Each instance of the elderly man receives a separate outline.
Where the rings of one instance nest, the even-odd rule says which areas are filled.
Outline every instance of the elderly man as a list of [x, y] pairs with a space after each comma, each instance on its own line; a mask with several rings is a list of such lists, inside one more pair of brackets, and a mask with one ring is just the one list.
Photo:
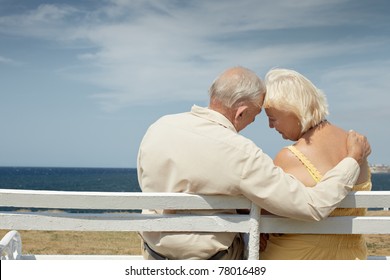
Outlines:
[[[255, 73], [243, 67], [235, 67], [225, 71], [212, 84], [209, 91], [210, 103], [208, 108], [193, 106], [190, 112], [165, 116], [150, 126], [143, 139], [139, 149], [138, 162], [138, 179], [143, 192], [180, 192], [198, 194], [212, 194], [243, 195], [264, 209], [274, 214], [302, 220], [319, 220], [325, 218], [349, 192], [356, 181], [360, 170], [359, 163], [371, 153], [370, 145], [365, 137], [354, 132], [350, 132], [347, 140], [348, 156], [333, 169], [313, 188], [306, 188], [303, 184], [274, 165], [272, 159], [250, 140], [237, 133], [253, 122], [261, 110], [265, 94], [265, 86]], [[240, 234], [230, 233], [188, 233], [142, 232], [144, 259], [241, 259], [243, 255], [243, 243]], [[164, 213], [164, 210], [150, 210], [145, 213]], [[231, 213], [228, 209], [214, 212]]]

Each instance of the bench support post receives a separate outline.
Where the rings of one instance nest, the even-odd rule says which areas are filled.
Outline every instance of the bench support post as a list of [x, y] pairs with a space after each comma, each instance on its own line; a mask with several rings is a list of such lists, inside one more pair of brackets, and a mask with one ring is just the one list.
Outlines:
[[252, 203], [251, 205], [250, 216], [250, 227], [248, 245], [248, 259], [251, 260], [257, 260], [259, 259], [260, 239], [260, 209], [256, 204]]

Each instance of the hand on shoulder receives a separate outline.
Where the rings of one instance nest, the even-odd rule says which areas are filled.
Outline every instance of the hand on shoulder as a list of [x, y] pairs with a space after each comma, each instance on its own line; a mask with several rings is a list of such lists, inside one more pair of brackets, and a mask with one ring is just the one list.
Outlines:
[[360, 165], [365, 162], [367, 158], [371, 152], [371, 147], [366, 137], [352, 130], [351, 129], [348, 133], [347, 142], [347, 156], [350, 157], [354, 158], [359, 164]]

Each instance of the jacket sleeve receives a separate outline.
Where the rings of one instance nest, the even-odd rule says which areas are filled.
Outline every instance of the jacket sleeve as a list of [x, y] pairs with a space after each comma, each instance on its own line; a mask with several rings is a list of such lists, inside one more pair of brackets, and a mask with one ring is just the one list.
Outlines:
[[293, 176], [283, 172], [281, 168], [275, 166], [271, 158], [260, 150], [256, 154], [247, 161], [243, 170], [240, 186], [241, 193], [260, 207], [276, 215], [303, 220], [320, 220], [325, 218], [331, 213], [350, 191], [358, 178], [360, 172], [360, 168], [357, 162], [352, 158], [346, 158], [331, 170], [327, 172], [321, 181], [315, 186], [310, 188], [306, 187]]

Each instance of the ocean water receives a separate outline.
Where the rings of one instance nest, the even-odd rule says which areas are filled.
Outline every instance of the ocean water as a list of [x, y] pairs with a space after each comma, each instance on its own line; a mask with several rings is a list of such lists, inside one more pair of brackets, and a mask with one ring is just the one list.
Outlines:
[[372, 190], [375, 191], [386, 191], [390, 190], [390, 173], [374, 173], [376, 174], [372, 174], [372, 182], [373, 186]]
[[108, 192], [136, 192], [140, 190], [137, 178], [137, 173], [136, 169], [124, 168], [57, 168], [25, 167], [0, 167], [0, 188], [5, 189], [19, 189], [42, 190], [69, 191], [85, 191]]

